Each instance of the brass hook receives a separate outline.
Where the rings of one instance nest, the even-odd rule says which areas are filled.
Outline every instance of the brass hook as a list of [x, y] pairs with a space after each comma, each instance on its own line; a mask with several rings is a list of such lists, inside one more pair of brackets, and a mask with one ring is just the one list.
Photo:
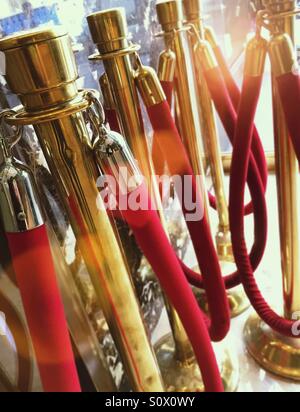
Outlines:
[[3, 153], [5, 159], [11, 157], [11, 151], [14, 146], [19, 142], [22, 137], [23, 133], [23, 127], [19, 125], [20, 126], [12, 126], [12, 130], [16, 130], [14, 134], [10, 136], [5, 137], [6, 133], [4, 131], [3, 123], [6, 123], [6, 119], [10, 118], [12, 116], [16, 115], [16, 112], [12, 110], [8, 109], [0, 112], [0, 141], [1, 149]]

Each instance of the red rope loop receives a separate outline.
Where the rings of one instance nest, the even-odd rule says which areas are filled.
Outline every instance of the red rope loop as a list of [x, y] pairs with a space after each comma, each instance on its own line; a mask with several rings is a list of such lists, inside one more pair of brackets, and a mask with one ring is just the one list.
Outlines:
[[[277, 315], [270, 307], [265, 300], [258, 288], [248, 254], [244, 233], [244, 218], [242, 212], [245, 193], [245, 189], [250, 158], [254, 119], [261, 87], [262, 77], [251, 77], [247, 76], [244, 81], [241, 101], [235, 138], [231, 176], [230, 195], [230, 221], [232, 236], [233, 249], [235, 258], [246, 293], [252, 305], [264, 322], [277, 332], [288, 337], [296, 337], [292, 334], [294, 322], [283, 318]], [[266, 203], [265, 205], [265, 216], [266, 214]]]
[[[189, 176], [193, 176], [192, 169], [185, 149], [176, 127], [167, 103], [151, 107], [148, 111], [149, 117], [157, 139], [161, 146], [161, 150], [166, 160], [171, 175]], [[207, 282], [204, 281], [205, 271], [207, 278], [211, 278], [209, 273], [220, 272], [219, 265], [214, 263], [217, 259], [209, 227], [205, 219], [199, 222], [189, 222], [188, 227], [197, 257], [202, 275], [191, 270], [182, 262], [180, 262], [183, 269], [190, 283], [194, 286], [203, 289], [207, 289]], [[266, 242], [267, 230], [267, 223], [263, 213], [264, 199], [264, 190], [260, 190], [260, 178], [256, 163], [252, 160], [252, 167], [249, 168], [248, 180], [249, 188], [254, 197], [257, 201], [255, 206], [257, 219], [255, 221], [255, 241], [251, 253], [251, 261], [253, 269], [256, 270], [259, 265], [264, 254]], [[227, 129], [233, 136], [237, 119], [221, 75], [217, 70], [206, 75], [209, 76], [209, 84], [213, 83], [215, 92], [219, 95], [219, 104], [221, 107], [225, 104], [228, 108], [223, 109], [223, 119], [226, 119]], [[228, 290], [237, 286], [242, 282], [238, 271], [222, 279]], [[194, 198], [199, 199], [199, 196], [195, 191]], [[209, 251], [209, 253], [203, 253], [203, 250]], [[210, 299], [213, 299], [213, 291]]]
[[[214, 47], [213, 50], [224, 79], [227, 90], [231, 100], [233, 106], [236, 112], [238, 111], [240, 103], [241, 97], [241, 92], [238, 86], [235, 81], [220, 47]], [[268, 168], [265, 155], [263, 146], [257, 129], [254, 123], [253, 132], [253, 136], [251, 149], [264, 187], [265, 192], [267, 188], [268, 178]], [[250, 214], [254, 211], [250, 202], [245, 208], [245, 216]]]

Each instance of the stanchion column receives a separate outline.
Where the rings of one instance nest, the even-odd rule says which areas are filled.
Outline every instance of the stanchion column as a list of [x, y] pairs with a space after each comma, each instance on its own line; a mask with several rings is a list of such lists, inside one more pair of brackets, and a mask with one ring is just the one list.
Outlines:
[[[275, 149], [279, 218], [281, 255], [281, 264], [283, 280], [284, 298], [284, 314], [287, 319], [293, 320], [295, 315], [300, 312], [300, 284], [299, 215], [300, 198], [299, 185], [299, 166], [287, 126], [274, 75], [274, 66], [272, 83], [273, 93], [273, 106]], [[245, 329], [246, 344], [251, 355], [265, 368], [278, 375], [291, 379], [300, 380], [300, 345], [299, 340], [288, 339], [278, 335], [265, 326], [261, 320], [255, 314], [248, 322]], [[293, 0], [264, 0], [263, 4], [267, 10], [274, 14], [294, 11], [297, 3]], [[295, 17], [293, 15], [276, 20], [276, 25], [280, 26], [282, 33], [288, 34], [295, 42], [294, 23]], [[271, 40], [270, 53], [276, 52], [276, 40], [274, 36]], [[280, 59], [286, 59], [283, 54]]]

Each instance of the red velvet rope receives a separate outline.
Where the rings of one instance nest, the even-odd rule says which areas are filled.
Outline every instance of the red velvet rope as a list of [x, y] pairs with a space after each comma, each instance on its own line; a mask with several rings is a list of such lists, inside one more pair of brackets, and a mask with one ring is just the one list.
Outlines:
[[[245, 193], [245, 189], [250, 158], [254, 119], [262, 81], [262, 77], [251, 77], [247, 76], [244, 81], [235, 139], [231, 177], [230, 194], [230, 219], [233, 249], [236, 263], [240, 271], [242, 282], [248, 297], [252, 305], [264, 322], [277, 332], [288, 337], [295, 337], [292, 331], [295, 322], [283, 318], [279, 316], [272, 310], [263, 297], [259, 290], [255, 280], [249, 257], [247, 251], [247, 247], [244, 235], [244, 220], [242, 212]], [[264, 188], [261, 183], [261, 190]], [[266, 213], [266, 204], [265, 206], [265, 215]]]
[[298, 160], [300, 163], [300, 119], [299, 115], [300, 101], [300, 78], [298, 74], [288, 73], [277, 78], [277, 84], [287, 124], [289, 131]]
[[[241, 93], [239, 88], [234, 79], [224, 56], [220, 48], [221, 47], [214, 47], [213, 49], [219, 66], [223, 75], [226, 86], [233, 105], [237, 113], [238, 112], [241, 97]], [[251, 149], [260, 174], [263, 184], [265, 192], [267, 188], [268, 176], [268, 168], [262, 143], [257, 129], [254, 124], [253, 132], [253, 136], [252, 145]], [[245, 215], [248, 215], [252, 213], [252, 206], [250, 202], [245, 208]]]
[[[168, 104], [165, 102], [148, 109], [148, 114], [154, 130], [158, 137], [161, 147], [168, 164], [169, 169], [172, 175], [189, 176], [193, 176], [192, 169], [183, 144], [173, 120]], [[202, 276], [190, 269], [181, 261], [181, 265], [190, 283], [196, 287], [207, 290], [207, 285], [204, 276], [209, 279], [213, 273], [219, 278], [220, 270], [212, 238], [206, 219], [199, 222], [187, 222], [191, 237], [198, 260], [200, 268], [203, 272]], [[251, 253], [251, 260], [254, 270], [258, 267], [264, 254], [267, 232], [267, 223], [263, 213], [264, 197], [264, 192], [256, 188], [258, 183], [259, 175], [255, 162], [253, 168], [249, 170], [249, 186], [253, 199], [256, 201], [255, 206], [256, 217], [255, 222], [255, 241]], [[238, 286], [241, 281], [238, 271], [222, 279], [228, 289]], [[232, 108], [229, 120], [234, 131], [236, 120], [236, 115], [230, 103], [229, 109]], [[211, 290], [211, 296], [212, 302], [216, 301], [215, 296], [215, 291]], [[220, 94], [223, 89], [219, 89]]]
[[[150, 199], [147, 194], [147, 189], [144, 184], [136, 190], [134, 196], [139, 197], [148, 198], [148, 210], [139, 209], [134, 211], [129, 208], [126, 210], [122, 211], [124, 218], [132, 229], [138, 243], [159, 279], [162, 287], [176, 310], [183, 324], [191, 342], [201, 371], [206, 390], [209, 392], [223, 392], [223, 387], [218, 367], [209, 336], [203, 313], [201, 311], [181, 268], [174, 251], [161, 225], [157, 211], [153, 210]], [[229, 316], [224, 316], [224, 307], [221, 312], [215, 312], [214, 316], [218, 322], [219, 331], [211, 324], [211, 335], [215, 334], [218, 339], [220, 336], [220, 330], [223, 337], [227, 334], [229, 326]], [[216, 308], [218, 299], [215, 294]], [[125, 202], [129, 199], [125, 196]], [[124, 205], [124, 198], [122, 202]], [[217, 291], [217, 285], [215, 287]]]
[[81, 390], [76, 368], [62, 302], [60, 296], [47, 233], [45, 225], [33, 230], [20, 233], [8, 233], [7, 235], [17, 281], [19, 287], [38, 364], [43, 387], [46, 392], [80, 392]]
[[[188, 227], [194, 247], [198, 262], [203, 274], [202, 278], [198, 274], [198, 279], [202, 280], [202, 288], [206, 290], [209, 307], [213, 324], [219, 325], [222, 317], [223, 331], [225, 333], [229, 323], [229, 316], [228, 301], [225, 290], [224, 283], [209, 225], [205, 215], [203, 218], [192, 221], [190, 219], [186, 219]], [[184, 182], [182, 193], [192, 192], [194, 201], [200, 203], [204, 200], [198, 190], [195, 178], [188, 157], [174, 122], [167, 101], [148, 108], [149, 117], [157, 138], [161, 145], [161, 149], [167, 161], [170, 172], [173, 176], [189, 177], [189, 183]], [[179, 198], [182, 202], [181, 206], [186, 218], [192, 212], [187, 210], [184, 197], [180, 194]], [[190, 184], [190, 189], [186, 186]], [[221, 333], [220, 337], [225, 334]]]

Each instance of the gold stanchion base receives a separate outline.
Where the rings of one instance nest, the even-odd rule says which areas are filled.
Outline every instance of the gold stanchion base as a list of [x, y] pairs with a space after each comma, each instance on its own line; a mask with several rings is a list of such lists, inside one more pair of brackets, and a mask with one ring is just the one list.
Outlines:
[[244, 337], [247, 349], [251, 356], [266, 370], [278, 376], [295, 381], [300, 381], [300, 343], [299, 339], [290, 339], [279, 335], [273, 331], [255, 314], [249, 318], [246, 324], [244, 332]]
[[[250, 305], [249, 301], [246, 295], [242, 286], [239, 286], [227, 292], [229, 303], [231, 318], [234, 318], [240, 315], [249, 309]], [[199, 305], [204, 312], [208, 313], [208, 307], [206, 295], [204, 291], [194, 288], [194, 293]]]
[[[194, 357], [191, 361], [181, 362], [176, 359], [173, 337], [169, 334], [162, 338], [155, 346], [155, 351], [162, 375], [165, 386], [167, 392], [204, 392], [204, 386], [199, 368]], [[220, 369], [225, 391], [228, 392], [234, 392], [237, 390], [239, 382], [239, 370], [237, 361], [230, 356], [227, 350], [222, 350], [222, 359], [219, 363]], [[217, 352], [217, 357], [220, 357]]]

